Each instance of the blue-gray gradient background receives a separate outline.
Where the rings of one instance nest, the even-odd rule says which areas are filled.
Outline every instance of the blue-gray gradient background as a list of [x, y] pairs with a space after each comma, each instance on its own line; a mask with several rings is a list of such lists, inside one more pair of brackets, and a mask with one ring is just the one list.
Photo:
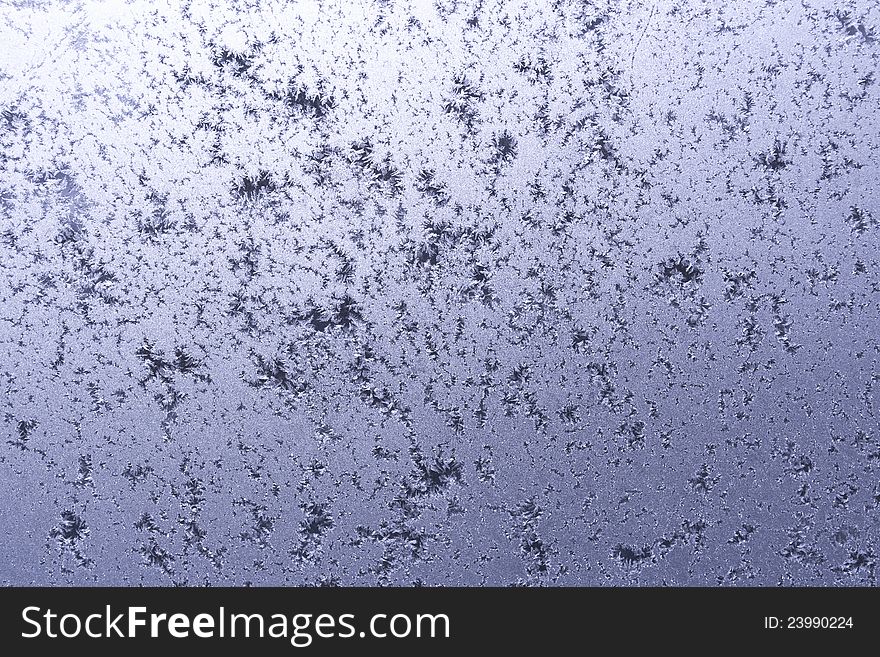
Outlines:
[[880, 433], [878, 428], [880, 247], [880, 4], [873, 1], [409, 0], [66, 2], [4, 0], [0, 12], [0, 578], [3, 584], [202, 585], [875, 585], [880, 547]]

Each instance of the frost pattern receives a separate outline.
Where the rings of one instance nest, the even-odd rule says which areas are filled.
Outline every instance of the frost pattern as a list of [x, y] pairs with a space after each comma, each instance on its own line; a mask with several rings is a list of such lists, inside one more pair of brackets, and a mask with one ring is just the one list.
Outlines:
[[777, 2], [514, 0], [363, 0], [129, 2], [16, 0], [0, 12], [0, 384], [2, 391], [0, 582], [9, 584], [606, 585], [875, 585], [880, 533], [880, 433], [877, 416], [880, 267], [880, 117], [877, 79], [880, 5], [868, 0]]

